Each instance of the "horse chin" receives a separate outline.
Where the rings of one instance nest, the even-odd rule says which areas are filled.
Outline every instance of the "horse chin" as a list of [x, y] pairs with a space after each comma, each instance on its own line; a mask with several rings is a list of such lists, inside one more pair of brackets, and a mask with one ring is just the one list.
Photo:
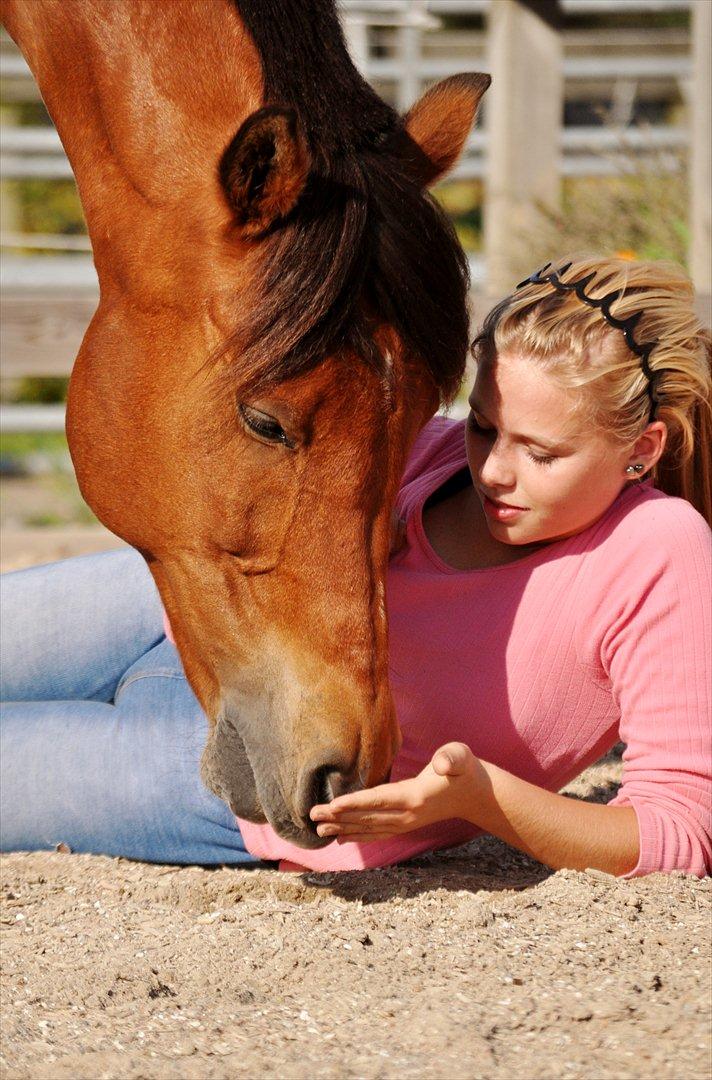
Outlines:
[[316, 826], [311, 824], [301, 825], [295, 822], [280, 796], [269, 800], [264, 800], [269, 823], [276, 833], [284, 840], [299, 847], [306, 849], [316, 849], [321, 848], [333, 841], [333, 837], [320, 837], [316, 832]]
[[201, 777], [206, 787], [225, 802], [236, 816], [255, 823], [266, 823], [267, 819], [258, 797], [254, 774], [242, 740], [234, 726], [226, 717], [222, 715], [210, 733], [201, 759]]
[[326, 846], [333, 841], [333, 837], [320, 837], [316, 833], [309, 829], [297, 829], [290, 820], [280, 824], [279, 822], [271, 824], [280, 837], [290, 843], [303, 849], [319, 849]]

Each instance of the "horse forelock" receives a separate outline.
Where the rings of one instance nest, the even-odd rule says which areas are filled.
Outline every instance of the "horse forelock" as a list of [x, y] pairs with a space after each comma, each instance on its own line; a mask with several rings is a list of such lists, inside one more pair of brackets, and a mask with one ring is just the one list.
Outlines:
[[232, 0], [257, 46], [262, 65], [266, 102], [295, 108], [308, 140], [314, 165], [307, 187], [292, 213], [262, 243], [265, 254], [257, 283], [259, 302], [245, 306], [247, 313], [219, 354], [227, 355], [238, 346], [240, 381], [258, 385], [284, 380], [311, 367], [336, 350], [349, 350], [390, 378], [392, 365], [376, 344], [373, 330], [384, 321], [396, 331], [408, 355], [427, 368], [444, 401], [455, 393], [463, 376], [468, 340], [466, 297], [469, 282], [467, 262], [451, 225], [439, 206], [408, 174], [405, 131], [398, 116], [363, 80], [348, 55], [332, 0]]

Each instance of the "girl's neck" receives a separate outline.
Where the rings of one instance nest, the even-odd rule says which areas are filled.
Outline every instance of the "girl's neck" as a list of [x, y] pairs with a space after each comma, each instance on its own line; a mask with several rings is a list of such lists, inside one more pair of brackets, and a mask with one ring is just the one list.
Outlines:
[[540, 543], [525, 545], [508, 545], [496, 540], [490, 533], [482, 507], [469, 475], [469, 470], [462, 470], [438, 491], [445, 491], [440, 499], [435, 491], [424, 506], [422, 516], [424, 532], [431, 546], [440, 559], [453, 569], [466, 571], [503, 565], [520, 560], [546, 545]]

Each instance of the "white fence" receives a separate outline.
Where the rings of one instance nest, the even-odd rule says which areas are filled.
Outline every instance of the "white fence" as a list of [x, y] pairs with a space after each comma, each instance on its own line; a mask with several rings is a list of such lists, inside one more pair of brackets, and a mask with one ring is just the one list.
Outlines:
[[[562, 70], [565, 100], [612, 99], [615, 126], [562, 126], [558, 141], [558, 173], [565, 177], [613, 175], [621, 170], [621, 149], [627, 149], [640, 161], [654, 161], [656, 169], [675, 169], [690, 140], [687, 125], [656, 123], [643, 127], [626, 127], [637, 96], [659, 93], [683, 102], [688, 99], [692, 68], [689, 30], [685, 27], [651, 30], [645, 18], [658, 11], [686, 11], [705, 0], [559, 0], [563, 14], [638, 13], [640, 26], [618, 34], [605, 30], [573, 30], [563, 33]], [[2, 350], [4, 376], [68, 374], [95, 301], [97, 285], [86, 236], [26, 235], [10, 221], [4, 221], [0, 239], [3, 251], [1, 283], [3, 291]], [[340, 0], [350, 47], [365, 76], [402, 110], [432, 81], [462, 70], [489, 70], [488, 40], [484, 28], [460, 31], [440, 29], [438, 16], [488, 13], [489, 0]], [[55, 130], [49, 127], [16, 127], [0, 126], [0, 180], [63, 180], [73, 175]], [[0, 44], [0, 75], [8, 104], [37, 99], [39, 94], [24, 60], [6, 37]], [[7, 430], [58, 430], [64, 425], [62, 408], [6, 406], [0, 409], [0, 424]], [[486, 127], [473, 132], [453, 180], [483, 180], [487, 172], [489, 138]], [[483, 282], [485, 268], [482, 259], [472, 258], [474, 284]], [[50, 257], [19, 255], [21, 250], [66, 252]]]
[[[581, 126], [562, 128], [560, 135], [560, 158], [559, 171], [562, 176], [592, 176], [615, 175], [621, 171], [620, 151], [629, 151], [638, 155], [654, 157], [658, 168], [661, 162], [672, 169], [677, 166], [679, 152], [686, 148], [688, 140], [687, 129], [679, 126], [653, 125], [634, 128]], [[0, 129], [0, 179], [66, 179], [73, 175], [56, 131], [47, 128], [28, 128]], [[486, 131], [478, 130], [472, 133], [463, 156], [452, 174], [451, 179], [481, 179], [485, 177], [488, 136]], [[40, 243], [37, 238], [5, 234], [1, 238], [2, 246], [41, 247], [62, 246], [62, 238], [54, 238], [55, 243]], [[76, 237], [71, 237], [64, 250], [80, 249]], [[666, 158], [665, 151], [675, 152]]]

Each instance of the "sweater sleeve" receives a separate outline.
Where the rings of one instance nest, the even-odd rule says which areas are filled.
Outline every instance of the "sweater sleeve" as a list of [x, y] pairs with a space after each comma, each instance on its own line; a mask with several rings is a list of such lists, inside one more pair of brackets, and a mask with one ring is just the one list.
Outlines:
[[625, 742], [623, 784], [612, 805], [631, 805], [637, 814], [640, 838], [639, 861], [628, 877], [659, 871], [679, 870], [700, 876], [712, 872], [712, 616], [711, 533], [703, 519], [682, 500], [665, 499], [648, 509], [644, 542], [626, 567], [628, 601], [619, 607], [603, 639], [601, 661], [608, 674], [620, 712], [620, 738]]

